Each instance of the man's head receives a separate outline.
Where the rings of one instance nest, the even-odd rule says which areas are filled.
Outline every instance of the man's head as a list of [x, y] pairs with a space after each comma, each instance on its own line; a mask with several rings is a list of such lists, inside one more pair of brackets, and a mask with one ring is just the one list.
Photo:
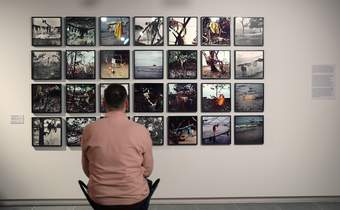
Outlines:
[[117, 110], [125, 112], [125, 109], [126, 111], [128, 105], [127, 94], [125, 87], [119, 84], [110, 84], [104, 91], [104, 105], [107, 111], [115, 111]]

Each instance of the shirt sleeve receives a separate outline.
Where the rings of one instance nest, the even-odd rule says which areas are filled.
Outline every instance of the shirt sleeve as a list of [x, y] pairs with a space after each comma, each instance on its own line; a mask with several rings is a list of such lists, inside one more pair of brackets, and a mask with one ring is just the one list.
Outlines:
[[142, 165], [144, 169], [144, 177], [149, 177], [151, 174], [153, 170], [153, 162], [152, 145], [152, 140], [148, 131], [148, 130], [145, 129], [144, 150], [143, 156], [144, 158], [143, 163]]
[[87, 137], [88, 139], [87, 131], [88, 133], [87, 129], [88, 130], [86, 126], [85, 129], [83, 131], [80, 143], [81, 143], [82, 156], [81, 158], [82, 164], [82, 168], [86, 176], [89, 177], [89, 164], [86, 154], [87, 148], [87, 144], [86, 144], [88, 140]]

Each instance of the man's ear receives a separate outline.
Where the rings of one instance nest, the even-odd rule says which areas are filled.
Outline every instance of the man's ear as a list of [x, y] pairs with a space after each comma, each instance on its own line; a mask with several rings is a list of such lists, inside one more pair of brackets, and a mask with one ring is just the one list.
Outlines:
[[103, 107], [107, 110], [108, 109], [106, 100], [104, 98], [103, 103]]
[[125, 102], [124, 102], [126, 110], [128, 110], [129, 104], [128, 99], [125, 99]]

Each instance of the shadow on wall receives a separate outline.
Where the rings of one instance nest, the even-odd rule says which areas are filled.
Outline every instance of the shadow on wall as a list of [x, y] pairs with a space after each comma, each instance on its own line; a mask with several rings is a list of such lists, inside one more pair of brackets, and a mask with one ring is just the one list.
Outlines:
[[190, 4], [190, 0], [162, 0], [160, 1], [161, 5], [168, 7], [177, 7], [181, 8], [185, 6], [188, 6]]
[[80, 3], [81, 4], [86, 7], [91, 7], [99, 5], [101, 2], [101, 0], [81, 0]]

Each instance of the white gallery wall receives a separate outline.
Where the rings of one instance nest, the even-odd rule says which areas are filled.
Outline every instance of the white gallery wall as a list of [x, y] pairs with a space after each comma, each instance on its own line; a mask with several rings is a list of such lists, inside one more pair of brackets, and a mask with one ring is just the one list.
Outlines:
[[[264, 145], [250, 146], [201, 146], [162, 146], [154, 148], [155, 166], [153, 177], [161, 177], [161, 182], [155, 198], [217, 198], [240, 197], [330, 196], [340, 196], [340, 50], [340, 0], [212, 0], [208, 1], [196, 0], [43, 0], [0, 0], [0, 48], [0, 200], [17, 199], [73, 199], [84, 198], [77, 184], [78, 179], [86, 180], [80, 166], [80, 150], [76, 148], [63, 147], [59, 149], [36, 149], [31, 146], [31, 71], [31, 49], [37, 49], [31, 46], [31, 16], [38, 16], [130, 16], [158, 15], [163, 16], [260, 16], [264, 17], [264, 48], [229, 47], [225, 49], [265, 49], [265, 126]], [[336, 65], [336, 98], [332, 100], [312, 100], [311, 93], [312, 64], [325, 64]], [[193, 49], [193, 47], [135, 47], [131, 46], [124, 49]], [[97, 47], [86, 47], [38, 48], [43, 49], [118, 49], [113, 47], [99, 47], [97, 42]], [[10, 115], [24, 115], [24, 124], [10, 124]], [[197, 46], [196, 50], [214, 48]]]

